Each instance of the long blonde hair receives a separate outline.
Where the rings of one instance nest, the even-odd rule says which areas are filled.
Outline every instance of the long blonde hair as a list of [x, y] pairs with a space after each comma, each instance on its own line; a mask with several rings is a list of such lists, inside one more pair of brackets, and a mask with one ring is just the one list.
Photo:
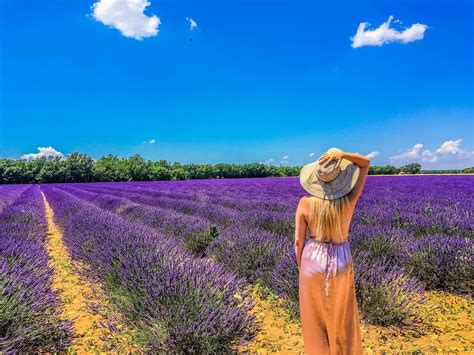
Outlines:
[[338, 236], [343, 237], [341, 227], [342, 221], [348, 210], [349, 199], [348, 199], [347, 195], [340, 198], [332, 200], [326, 200], [315, 197], [314, 196], [310, 197], [310, 209], [309, 224], [310, 228], [315, 229], [317, 237], [337, 237]]

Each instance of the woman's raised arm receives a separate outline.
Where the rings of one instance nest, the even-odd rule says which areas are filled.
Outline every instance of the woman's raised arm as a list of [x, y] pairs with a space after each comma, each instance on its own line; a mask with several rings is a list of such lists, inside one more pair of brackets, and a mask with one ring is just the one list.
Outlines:
[[342, 157], [350, 161], [359, 166], [359, 175], [356, 183], [351, 191], [348, 195], [349, 200], [354, 206], [361, 194], [366, 181], [369, 170], [370, 163], [370, 159], [362, 155], [355, 153], [344, 152]]
[[360, 154], [356, 153], [343, 152], [342, 157], [352, 162], [361, 168], [367, 167], [370, 165], [370, 161], [367, 157]]

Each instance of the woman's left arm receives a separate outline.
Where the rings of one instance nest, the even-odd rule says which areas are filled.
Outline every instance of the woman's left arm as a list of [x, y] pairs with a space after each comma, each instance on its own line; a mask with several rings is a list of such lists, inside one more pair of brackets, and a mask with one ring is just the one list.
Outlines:
[[304, 205], [306, 198], [302, 198], [299, 203], [296, 211], [295, 218], [295, 233], [294, 248], [298, 266], [298, 269], [300, 269], [302, 254], [303, 249], [306, 237], [307, 224], [304, 213]]

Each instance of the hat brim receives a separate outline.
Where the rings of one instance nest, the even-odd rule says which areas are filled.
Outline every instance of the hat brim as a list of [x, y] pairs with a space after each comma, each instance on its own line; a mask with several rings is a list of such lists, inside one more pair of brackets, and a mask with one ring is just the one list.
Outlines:
[[340, 166], [340, 172], [336, 178], [329, 182], [324, 182], [317, 179], [311, 179], [311, 174], [318, 168], [319, 164], [317, 161], [303, 166], [300, 173], [300, 183], [305, 190], [311, 195], [322, 199], [333, 200], [347, 195], [353, 188], [357, 181], [359, 174], [359, 167], [346, 159], [342, 159]]

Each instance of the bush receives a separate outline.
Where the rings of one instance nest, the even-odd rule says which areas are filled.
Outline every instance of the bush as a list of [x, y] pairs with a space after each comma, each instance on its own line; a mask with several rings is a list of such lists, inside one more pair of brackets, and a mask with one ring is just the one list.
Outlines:
[[474, 290], [474, 242], [466, 238], [451, 237], [443, 236], [428, 236], [415, 241], [411, 246], [409, 250], [409, 258], [407, 262], [407, 268], [411, 275], [415, 277], [423, 283], [426, 289], [439, 289], [446, 290], [457, 293], [467, 293], [472, 295]]
[[365, 322], [384, 326], [401, 324], [405, 320], [413, 313], [413, 308], [416, 304], [424, 301], [422, 285], [415, 279], [405, 274], [402, 268], [396, 266], [391, 268], [390, 263], [383, 259], [371, 260], [367, 257], [367, 252], [357, 252], [354, 256], [355, 286], [359, 310], [362, 318]]
[[208, 230], [198, 233], [191, 235], [185, 240], [184, 244], [184, 248], [198, 256], [204, 256], [206, 250], [213, 241], [218, 235], [217, 226], [211, 225]]
[[285, 300], [285, 306], [291, 318], [295, 319], [299, 319], [299, 275], [296, 258], [294, 250], [289, 248], [289, 249], [279, 261], [274, 270], [270, 273], [267, 281], [268, 287], [272, 288], [274, 292]]
[[281, 255], [281, 248], [282, 244], [281, 239], [276, 235], [256, 230], [243, 230], [236, 228], [221, 233], [227, 237], [223, 238], [217, 238], [210, 247], [207, 254], [226, 266], [229, 270], [237, 272], [240, 276], [244, 277], [250, 282], [255, 282], [260, 280], [274, 268], [278, 259]]
[[365, 252], [365, 257], [364, 262], [371, 263], [379, 259], [383, 259], [392, 266], [398, 265], [401, 266], [403, 261], [406, 257], [406, 246], [403, 237], [397, 231], [393, 231], [393, 233], [370, 236], [364, 236], [357, 238], [353, 238], [351, 241], [351, 248], [360, 252]]

